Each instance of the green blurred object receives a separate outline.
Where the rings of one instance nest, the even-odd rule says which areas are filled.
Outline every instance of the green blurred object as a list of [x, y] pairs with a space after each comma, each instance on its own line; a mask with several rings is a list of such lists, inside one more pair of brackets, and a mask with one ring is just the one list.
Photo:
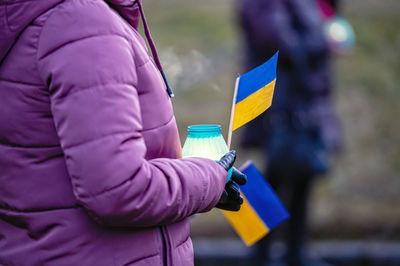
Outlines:
[[349, 52], [354, 48], [355, 42], [355, 36], [353, 28], [349, 22], [344, 18], [339, 16], [335, 16], [335, 17], [327, 21], [324, 26], [324, 30], [330, 47], [333, 52], [340, 54], [345, 54]]

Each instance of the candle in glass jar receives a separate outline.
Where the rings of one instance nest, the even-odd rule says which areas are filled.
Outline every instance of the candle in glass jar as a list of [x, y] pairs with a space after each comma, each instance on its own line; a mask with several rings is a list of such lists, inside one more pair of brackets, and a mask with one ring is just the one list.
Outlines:
[[[189, 157], [199, 157], [211, 159], [217, 161], [228, 152], [228, 148], [226, 143], [221, 133], [221, 125], [193, 125], [188, 127], [188, 135], [183, 147], [182, 151], [182, 155], [184, 158]], [[229, 169], [229, 176], [227, 180], [228, 182], [229, 180], [233, 169]]]

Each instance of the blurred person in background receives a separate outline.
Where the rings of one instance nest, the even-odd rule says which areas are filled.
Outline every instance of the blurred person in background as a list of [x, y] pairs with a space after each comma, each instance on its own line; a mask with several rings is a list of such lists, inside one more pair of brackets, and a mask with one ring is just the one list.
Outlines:
[[[305, 251], [305, 241], [307, 234], [307, 205], [313, 185], [317, 177], [326, 174], [330, 166], [330, 157], [333, 151], [337, 151], [340, 146], [340, 133], [332, 102], [332, 93], [331, 70], [328, 47], [323, 32], [322, 20], [315, 0], [240, 0], [238, 3], [239, 19], [244, 39], [246, 52], [246, 66], [248, 70], [263, 63], [279, 49], [277, 81], [273, 103], [271, 109], [247, 125], [242, 136], [242, 147], [262, 147], [266, 156], [266, 168], [265, 175], [287, 207], [292, 218], [283, 226], [286, 251], [283, 261], [287, 265], [306, 265], [308, 261]], [[259, 265], [263, 265], [268, 259], [269, 240], [264, 239], [258, 244], [257, 259]]]
[[[231, 151], [218, 162], [201, 158], [181, 159], [181, 145], [169, 95], [160, 72], [160, 63], [148, 30], [140, 1], [128, 0], [52, 0], [42, 1], [30, 0], [18, 1], [0, 0], [0, 265], [183, 265], [193, 265], [193, 250], [191, 241], [189, 216], [195, 213], [208, 211], [215, 206], [229, 210], [238, 210], [242, 201], [236, 184], [231, 180], [225, 185], [228, 175], [227, 171], [234, 163], [235, 153]], [[149, 57], [145, 42], [137, 31], [140, 13], [155, 62]], [[245, 176], [235, 170], [231, 178], [241, 184], [245, 184]]]

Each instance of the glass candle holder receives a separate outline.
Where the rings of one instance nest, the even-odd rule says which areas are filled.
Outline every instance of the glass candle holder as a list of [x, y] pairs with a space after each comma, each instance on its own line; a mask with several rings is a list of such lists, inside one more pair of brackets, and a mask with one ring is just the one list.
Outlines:
[[[220, 160], [222, 156], [228, 152], [228, 148], [226, 143], [221, 133], [221, 125], [192, 125], [188, 127], [188, 135], [184, 144], [182, 151], [182, 157], [199, 157], [211, 159], [216, 161]], [[227, 181], [229, 180], [233, 169], [229, 169], [229, 175]]]
[[200, 157], [218, 160], [224, 155], [228, 152], [228, 148], [221, 133], [221, 125], [192, 125], [188, 127], [188, 135], [183, 147], [182, 152], [182, 157]]

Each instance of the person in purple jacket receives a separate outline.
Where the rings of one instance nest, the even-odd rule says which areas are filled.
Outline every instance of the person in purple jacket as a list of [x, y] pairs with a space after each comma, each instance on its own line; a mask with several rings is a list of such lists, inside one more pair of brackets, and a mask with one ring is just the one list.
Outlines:
[[[269, 110], [249, 124], [245, 129], [241, 143], [246, 147], [253, 146], [261, 147], [265, 153], [266, 176], [288, 208], [291, 217], [283, 227], [286, 252], [283, 265], [306, 265], [310, 263], [305, 252], [305, 240], [307, 236], [307, 204], [315, 179], [327, 172], [330, 166], [329, 158], [333, 152], [338, 150], [341, 142], [338, 122], [332, 101], [331, 71], [328, 46], [323, 33], [322, 23], [315, 0], [238, 0], [238, 14], [246, 51], [246, 68], [250, 69], [261, 64], [279, 50], [277, 80], [273, 104]], [[267, 247], [268, 240], [264, 239], [258, 247], [257, 260], [261, 266], [268, 258]], [[309, 265], [317, 265], [314, 261]]]
[[[176, 123], [166, 85], [160, 72], [161, 67], [145, 21], [141, 2], [137, 0], [20, 0], [0, 0], [0, 265], [85, 265], [89, 266], [134, 265], [193, 265], [193, 248], [189, 235], [190, 231], [189, 216], [195, 213], [208, 211], [215, 206], [230, 210], [238, 210], [242, 202], [237, 185], [246, 183], [246, 176], [235, 170], [231, 181], [226, 184], [229, 169], [233, 164], [236, 153], [230, 152], [218, 162], [201, 158], [181, 159], [181, 146]], [[137, 31], [140, 13], [155, 61], [148, 55], [145, 42]]]

